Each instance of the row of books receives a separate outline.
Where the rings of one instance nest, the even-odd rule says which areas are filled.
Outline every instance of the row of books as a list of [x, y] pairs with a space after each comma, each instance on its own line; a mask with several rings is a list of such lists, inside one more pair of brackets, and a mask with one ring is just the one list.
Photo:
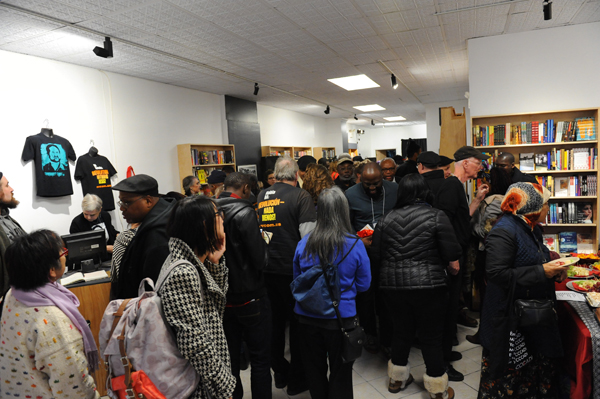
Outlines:
[[312, 156], [312, 151], [310, 150], [306, 150], [308, 151], [294, 151], [294, 156], [295, 158], [299, 158], [306, 155]]
[[553, 149], [549, 151], [540, 153], [519, 153], [519, 169], [522, 171], [541, 171], [564, 170], [592, 170], [597, 167], [598, 155], [598, 149], [592, 146], [591, 148]]
[[271, 150], [269, 154], [271, 156], [281, 156], [286, 155], [291, 157], [291, 151], [289, 150], [279, 151], [275, 150]]
[[200, 151], [196, 149], [191, 149], [191, 156], [193, 165], [218, 164], [223, 164], [234, 163], [234, 156], [232, 150], [216, 150]]
[[335, 149], [327, 150], [323, 149], [322, 152], [322, 158], [329, 159], [331, 159], [335, 157], [336, 156]]
[[593, 208], [591, 203], [578, 203], [572, 202], [554, 203], [549, 203], [550, 207], [546, 220], [546, 224], [593, 224]]
[[558, 177], [550, 176], [537, 176], [536, 178], [539, 184], [547, 188], [554, 197], [566, 197], [589, 196], [597, 196], [597, 175], [577, 175], [575, 176], [562, 176]]
[[549, 250], [561, 253], [584, 253], [588, 254], [595, 253], [593, 235], [591, 234], [578, 233], [573, 231], [568, 231], [555, 234], [544, 234], [543, 237], [544, 243], [548, 248]]
[[474, 146], [508, 145], [529, 144], [534, 144], [577, 141], [584, 140], [596, 140], [596, 132], [595, 121], [593, 117], [588, 117], [584, 118], [577, 118], [572, 121], [556, 121], [550, 118], [544, 122], [535, 121], [531, 122], [510, 123], [486, 126], [482, 126], [476, 125], [472, 127], [472, 141]]

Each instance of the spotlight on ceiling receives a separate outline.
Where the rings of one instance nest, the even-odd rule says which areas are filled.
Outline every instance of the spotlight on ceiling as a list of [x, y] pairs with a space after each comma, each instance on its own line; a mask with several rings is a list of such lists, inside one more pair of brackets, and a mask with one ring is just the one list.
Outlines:
[[330, 112], [330, 108], [328, 104], [324, 112], [324, 113], [328, 115]]
[[354, 114], [354, 119], [357, 120], [358, 120], [357, 116], [358, 115]]
[[391, 74], [391, 84], [393, 89], [397, 89], [398, 85], [397, 80], [394, 74]]
[[544, 0], [543, 3], [543, 8], [544, 20], [551, 20], [552, 18], [552, 0]]
[[93, 49], [93, 52], [98, 56], [104, 58], [112, 58], [113, 56], [113, 50], [112, 43], [109, 37], [105, 37], [104, 46], [103, 48], [98, 46]]
[[374, 120], [372, 118], [371, 123], [372, 124], [370, 125], [375, 126]]
[[256, 96], [257, 95], [259, 91], [259, 87], [258, 83], [255, 83], [254, 88], [254, 92], [252, 93]]

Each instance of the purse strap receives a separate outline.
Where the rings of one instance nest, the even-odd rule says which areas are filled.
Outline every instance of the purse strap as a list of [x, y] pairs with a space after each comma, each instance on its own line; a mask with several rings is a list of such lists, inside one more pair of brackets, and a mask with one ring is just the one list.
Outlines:
[[121, 362], [124, 368], [124, 378], [126, 398], [129, 399], [136, 399], [136, 394], [133, 389], [131, 372], [132, 374], [132, 366], [130, 361], [127, 356], [125, 346], [125, 334], [126, 324], [124, 324], [121, 333], [118, 337], [119, 345], [119, 349], [121, 357]]

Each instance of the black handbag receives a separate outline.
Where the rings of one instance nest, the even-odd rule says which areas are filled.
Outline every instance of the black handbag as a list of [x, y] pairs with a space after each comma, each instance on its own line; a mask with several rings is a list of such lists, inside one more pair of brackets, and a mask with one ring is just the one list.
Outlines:
[[551, 299], [531, 299], [527, 300], [523, 299], [517, 299], [514, 303], [514, 307], [515, 315], [517, 319], [517, 323], [519, 327], [550, 326], [557, 324], [557, 314], [555, 310]]

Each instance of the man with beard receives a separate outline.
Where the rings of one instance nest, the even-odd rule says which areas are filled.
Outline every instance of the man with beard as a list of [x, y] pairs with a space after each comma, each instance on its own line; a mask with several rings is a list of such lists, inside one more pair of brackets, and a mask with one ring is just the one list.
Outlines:
[[9, 289], [8, 275], [4, 259], [4, 255], [7, 247], [12, 243], [15, 238], [26, 234], [19, 224], [9, 216], [9, 209], [15, 209], [20, 202], [13, 197], [13, 189], [10, 185], [6, 177], [0, 171], [0, 299]]
[[349, 154], [343, 152], [338, 158], [338, 164], [337, 169], [339, 176], [333, 182], [344, 192], [351, 187], [355, 185], [355, 183], [352, 179], [353, 174], [354, 170], [354, 164]]
[[[378, 221], [385, 212], [392, 210], [396, 202], [398, 188], [398, 184], [383, 179], [383, 173], [380, 166], [373, 161], [364, 165], [359, 184], [354, 185], [345, 192], [349, 204], [351, 224], [356, 232], [360, 231], [368, 224], [374, 229]], [[377, 322], [374, 314], [379, 314], [381, 343], [384, 348], [390, 347], [392, 327], [391, 322], [376, 291], [377, 282], [373, 281], [368, 291], [357, 294], [357, 312], [367, 335], [365, 349], [372, 353], [377, 352], [379, 345], [377, 341]], [[372, 235], [361, 239], [368, 251], [372, 242]], [[374, 311], [377, 304], [377, 313]]]
[[513, 154], [506, 152], [507, 153], [502, 153], [497, 157], [495, 162], [495, 166], [503, 169], [508, 172], [511, 178], [512, 183], [523, 182], [527, 182], [537, 184], [539, 183], [533, 175], [524, 174], [519, 168], [515, 167], [515, 158]]

